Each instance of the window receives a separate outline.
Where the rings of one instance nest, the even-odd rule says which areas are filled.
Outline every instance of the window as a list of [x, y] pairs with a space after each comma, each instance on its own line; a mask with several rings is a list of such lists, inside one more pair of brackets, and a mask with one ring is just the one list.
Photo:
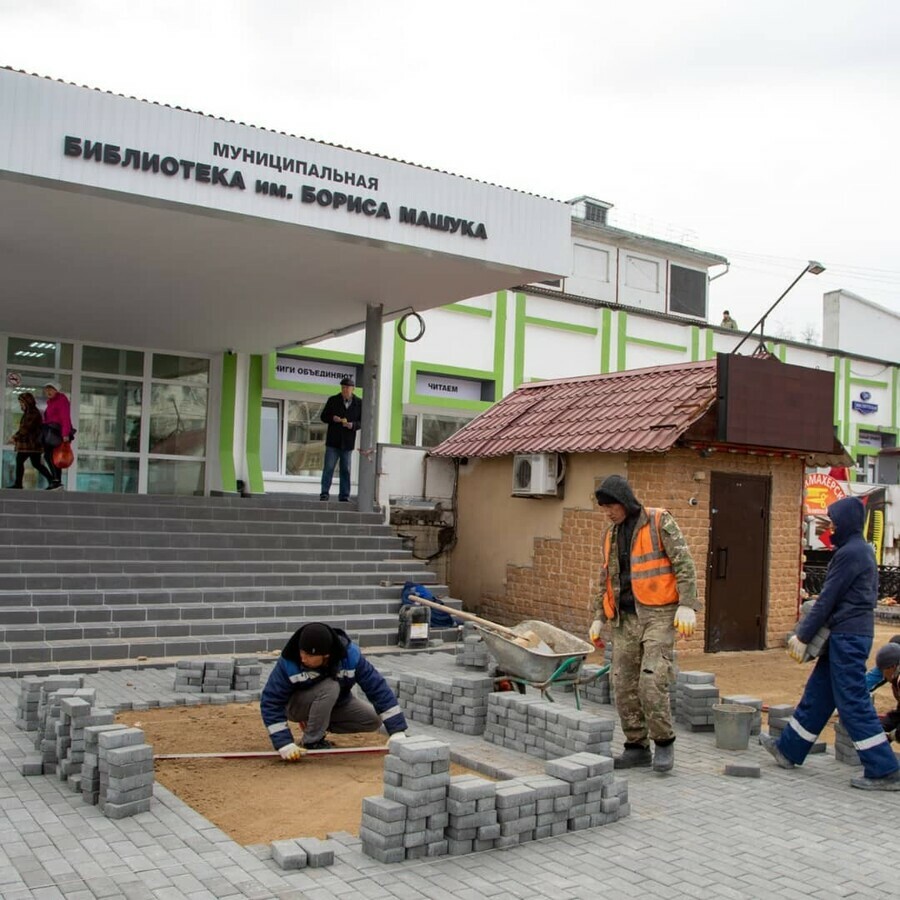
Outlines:
[[670, 287], [669, 308], [670, 312], [680, 314], [693, 316], [705, 319], [707, 312], [706, 304], [707, 276], [705, 272], [685, 268], [673, 264], [670, 268]]
[[471, 417], [460, 417], [423, 413], [403, 415], [401, 444], [405, 446], [434, 447], [455, 433], [471, 420]]
[[629, 255], [626, 259], [625, 285], [633, 289], [654, 293], [659, 293], [659, 264], [652, 260]]

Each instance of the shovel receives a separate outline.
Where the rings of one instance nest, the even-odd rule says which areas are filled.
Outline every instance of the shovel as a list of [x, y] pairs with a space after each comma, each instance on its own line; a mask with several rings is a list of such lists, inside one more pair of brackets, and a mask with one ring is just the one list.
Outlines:
[[409, 597], [415, 602], [447, 613], [454, 617], [473, 622], [477, 625], [500, 635], [519, 646], [529, 650], [534, 650], [541, 653], [552, 654], [554, 650], [534, 632], [530, 630], [520, 634], [506, 627], [472, 614], [461, 611], [411, 593]]

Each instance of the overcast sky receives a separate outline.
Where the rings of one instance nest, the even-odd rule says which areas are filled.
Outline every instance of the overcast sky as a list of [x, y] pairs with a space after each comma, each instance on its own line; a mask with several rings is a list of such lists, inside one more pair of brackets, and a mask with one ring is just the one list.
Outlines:
[[827, 265], [824, 275], [804, 277], [772, 315], [768, 329], [801, 338], [809, 328], [821, 337], [822, 293], [842, 287], [900, 313], [900, 259], [895, 211], [900, 205], [900, 5], [892, 0], [757, 0], [750, 4], [717, 0], [632, 0], [625, 4], [596, 0], [460, 0], [441, 4], [427, 0], [214, 0], [144, 0], [0, 0], [0, 65], [382, 154], [562, 200], [586, 193], [615, 204], [611, 224], [718, 253], [732, 261], [729, 273], [711, 284], [710, 319], [716, 322], [725, 307], [748, 329], [812, 258]]

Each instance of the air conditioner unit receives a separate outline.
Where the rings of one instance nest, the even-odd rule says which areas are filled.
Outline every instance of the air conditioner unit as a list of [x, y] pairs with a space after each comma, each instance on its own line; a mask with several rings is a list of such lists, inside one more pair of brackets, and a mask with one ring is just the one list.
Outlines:
[[556, 496], [558, 492], [558, 453], [541, 453], [539, 454], [518, 454], [514, 456], [513, 465], [513, 477], [512, 492], [513, 496]]

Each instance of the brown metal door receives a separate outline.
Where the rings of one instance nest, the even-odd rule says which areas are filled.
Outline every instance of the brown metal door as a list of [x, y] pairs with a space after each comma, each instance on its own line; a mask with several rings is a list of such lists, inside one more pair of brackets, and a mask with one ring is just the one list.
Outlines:
[[706, 648], [708, 652], [736, 650], [755, 650], [764, 648], [768, 552], [770, 479], [766, 477], [713, 472], [711, 477], [710, 539], [707, 566]]

